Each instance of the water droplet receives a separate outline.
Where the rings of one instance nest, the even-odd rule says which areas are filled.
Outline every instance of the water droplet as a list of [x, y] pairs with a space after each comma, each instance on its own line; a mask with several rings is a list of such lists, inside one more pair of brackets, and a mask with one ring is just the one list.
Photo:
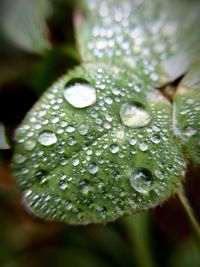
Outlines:
[[156, 144], [160, 143], [161, 140], [159, 135], [157, 134], [156, 134], [151, 137], [151, 141]]
[[142, 151], [147, 151], [148, 149], [148, 145], [145, 143], [140, 143], [139, 145], [139, 149]]
[[79, 159], [74, 159], [72, 162], [73, 166], [78, 166], [80, 162]]
[[65, 190], [68, 186], [69, 185], [65, 182], [62, 182], [59, 186], [60, 190]]
[[130, 145], [135, 145], [137, 141], [134, 139], [130, 139], [129, 141]]
[[88, 133], [89, 127], [89, 126], [85, 124], [81, 124], [78, 129], [79, 133], [82, 135], [86, 135]]
[[55, 134], [56, 133], [54, 133], [50, 131], [43, 131], [39, 134], [38, 138], [38, 142], [43, 145], [45, 146], [49, 146], [56, 143], [57, 142], [57, 138]]
[[36, 172], [35, 175], [36, 179], [38, 179], [41, 184], [43, 184], [47, 181], [46, 174], [47, 174], [45, 170], [40, 170]]
[[91, 187], [87, 185], [83, 187], [81, 191], [84, 195], [86, 195], [91, 191]]
[[27, 160], [26, 156], [25, 156], [21, 154], [16, 154], [14, 157], [14, 159], [15, 163], [20, 164], [24, 162], [25, 162], [26, 158]]
[[132, 172], [130, 178], [130, 182], [132, 187], [138, 192], [143, 194], [147, 194], [152, 188], [154, 183], [153, 178], [152, 172], [145, 168], [135, 168]]
[[70, 133], [74, 132], [75, 130], [76, 129], [72, 126], [68, 126], [66, 129], [67, 132]]
[[90, 164], [92, 165], [89, 165], [88, 169], [89, 173], [94, 174], [98, 172], [98, 166], [94, 164]]
[[115, 135], [117, 138], [122, 140], [123, 138], [124, 140], [125, 134], [123, 130], [122, 130], [117, 130]]
[[64, 90], [63, 94], [65, 99], [74, 107], [77, 108], [84, 108], [90, 106], [96, 102], [96, 92], [92, 85], [85, 80], [81, 79], [72, 79], [67, 85], [67, 86]]
[[110, 151], [114, 154], [118, 152], [119, 151], [119, 147], [117, 145], [113, 145], [110, 147]]
[[131, 103], [126, 103], [121, 106], [120, 113], [121, 120], [123, 125], [134, 128], [138, 128], [143, 127], [149, 124], [151, 119], [149, 112], [147, 111], [143, 105], [137, 102], [133, 102]]
[[112, 98], [108, 97], [105, 98], [105, 103], [109, 104], [108, 105], [112, 104], [113, 101]]
[[155, 173], [156, 177], [161, 180], [165, 179], [164, 178], [164, 173], [160, 170], [156, 170]]
[[61, 156], [60, 163], [63, 167], [64, 166], [68, 163], [68, 159], [64, 156], [62, 158]]
[[29, 140], [25, 142], [24, 145], [25, 149], [29, 151], [33, 149], [35, 147], [36, 143], [36, 142], [32, 140]]

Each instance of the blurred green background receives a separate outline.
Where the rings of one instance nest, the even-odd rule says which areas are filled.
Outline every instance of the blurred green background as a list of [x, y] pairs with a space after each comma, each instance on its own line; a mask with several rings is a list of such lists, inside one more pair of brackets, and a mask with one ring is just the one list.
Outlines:
[[[105, 225], [95, 225], [74, 227], [58, 223], [46, 222], [36, 218], [28, 212], [21, 201], [21, 195], [16, 186], [9, 167], [12, 152], [14, 131], [27, 112], [45, 90], [61, 75], [80, 63], [78, 51], [75, 45], [75, 40], [73, 24], [73, 13], [76, 7], [74, 1], [60, 0], [9, 0], [0, 2], [0, 135], [0, 267], [23, 267], [28, 266], [47, 267], [62, 267], [66, 266], [75, 267], [106, 267], [113, 266], [120, 267], [124, 266], [153, 267], [200, 267], [200, 246], [193, 236], [191, 228], [187, 218], [178, 199], [174, 196], [161, 207], [156, 208], [148, 213], [136, 215]], [[186, 177], [185, 182], [188, 197], [198, 219], [200, 220], [200, 195], [198, 191], [200, 187], [199, 170], [190, 167]]]

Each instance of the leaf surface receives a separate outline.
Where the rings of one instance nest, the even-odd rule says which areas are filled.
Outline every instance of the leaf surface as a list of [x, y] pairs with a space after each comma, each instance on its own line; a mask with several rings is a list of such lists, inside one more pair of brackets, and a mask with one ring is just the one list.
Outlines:
[[[86, 19], [80, 24], [81, 14], [76, 15], [78, 41], [82, 57], [83, 64], [64, 76], [49, 89], [27, 115], [17, 132], [15, 154], [13, 161], [13, 169], [17, 182], [24, 193], [24, 201], [33, 213], [46, 219], [62, 221], [72, 224], [83, 224], [112, 221], [122, 216], [148, 209], [160, 204], [172, 195], [184, 175], [185, 169], [185, 160], [173, 132], [174, 128], [173, 105], [155, 87], [176, 79], [185, 72], [190, 64], [198, 53], [199, 28], [196, 24], [197, 15], [200, 7], [198, 1], [160, 1], [130, 1], [85, 1]], [[190, 33], [190, 38], [184, 38]]]

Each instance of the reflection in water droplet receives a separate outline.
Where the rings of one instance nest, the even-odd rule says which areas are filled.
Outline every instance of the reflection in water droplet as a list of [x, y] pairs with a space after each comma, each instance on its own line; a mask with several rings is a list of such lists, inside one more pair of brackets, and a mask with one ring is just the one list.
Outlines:
[[86, 81], [82, 79], [74, 79], [73, 81], [72, 79], [64, 90], [63, 94], [65, 99], [74, 107], [77, 108], [84, 108], [90, 106], [96, 102], [96, 92], [94, 88]]
[[43, 145], [46, 146], [48, 146], [56, 143], [57, 142], [57, 138], [55, 134], [56, 133], [54, 133], [50, 131], [43, 131], [39, 134], [38, 138], [38, 142]]
[[126, 103], [121, 106], [120, 113], [121, 120], [123, 125], [134, 128], [138, 128], [143, 127], [149, 124], [151, 119], [149, 112], [147, 111], [143, 105], [137, 102], [133, 102], [131, 103]]
[[130, 182], [132, 187], [138, 192], [143, 194], [147, 194], [152, 188], [154, 183], [153, 181], [153, 177], [152, 172], [145, 168], [134, 168], [132, 172], [130, 178]]

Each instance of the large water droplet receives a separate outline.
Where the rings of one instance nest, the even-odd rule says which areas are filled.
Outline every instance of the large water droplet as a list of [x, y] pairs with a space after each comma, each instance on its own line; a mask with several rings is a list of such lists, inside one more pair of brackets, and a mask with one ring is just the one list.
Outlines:
[[43, 131], [39, 134], [38, 138], [38, 142], [43, 145], [46, 146], [48, 146], [56, 143], [57, 142], [57, 138], [55, 134], [56, 133], [54, 133], [50, 131]]
[[78, 108], [84, 108], [90, 106], [96, 102], [96, 92], [93, 86], [85, 80], [81, 79], [71, 79], [73, 80], [69, 81], [63, 93], [64, 97], [73, 107]]
[[151, 120], [151, 117], [148, 111], [147, 111], [143, 105], [137, 102], [134, 102], [130, 103], [126, 103], [121, 106], [120, 113], [121, 120], [123, 125], [134, 128], [138, 128], [143, 127], [149, 124]]
[[132, 172], [130, 178], [130, 182], [132, 187], [138, 192], [143, 194], [147, 194], [152, 188], [154, 183], [153, 178], [152, 172], [145, 168], [135, 168]]

